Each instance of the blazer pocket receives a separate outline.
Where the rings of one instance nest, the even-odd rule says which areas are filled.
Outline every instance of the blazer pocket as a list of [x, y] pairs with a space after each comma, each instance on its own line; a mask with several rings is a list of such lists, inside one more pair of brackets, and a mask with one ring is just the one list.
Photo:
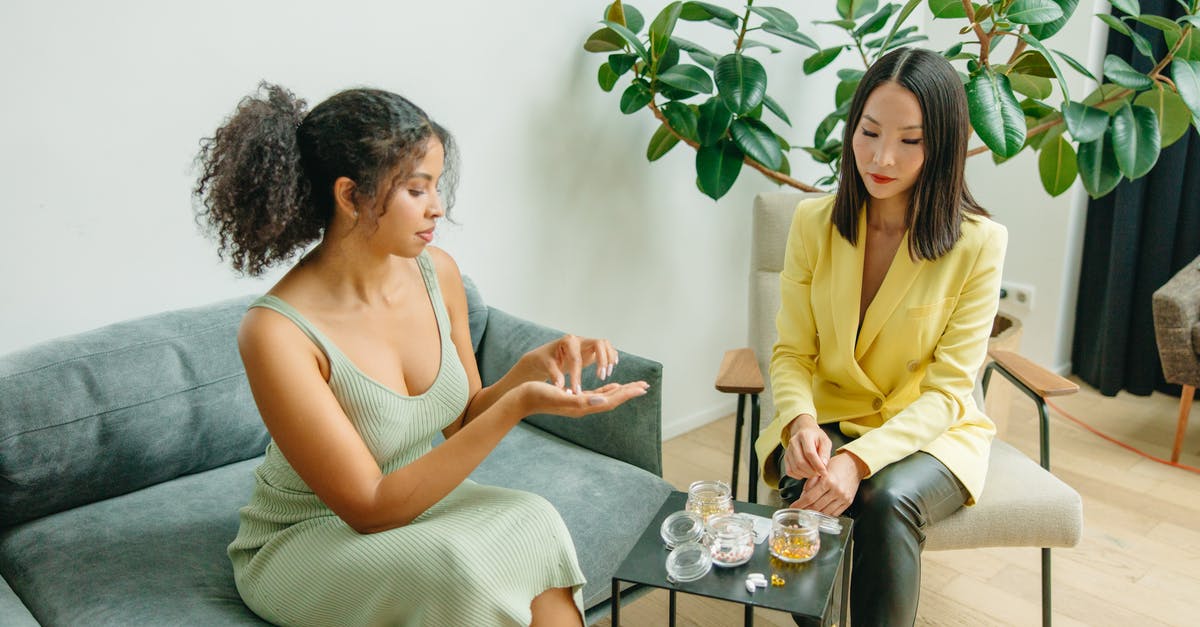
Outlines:
[[907, 318], [927, 318], [937, 313], [942, 312], [953, 307], [956, 302], [957, 298], [952, 296], [929, 304], [921, 305], [907, 308]]

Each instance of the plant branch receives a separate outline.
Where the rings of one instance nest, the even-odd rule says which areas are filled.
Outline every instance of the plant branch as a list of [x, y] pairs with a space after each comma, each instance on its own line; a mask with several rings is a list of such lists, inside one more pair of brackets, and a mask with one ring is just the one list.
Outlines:
[[753, 0], [747, 0], [746, 10], [742, 19], [742, 27], [735, 45], [735, 54], [741, 51], [743, 47], [743, 43], [746, 33], [751, 13], [750, 8], [753, 4]]
[[[819, 192], [824, 191], [802, 182], [780, 172], [772, 170], [748, 157], [744, 157], [743, 162], [777, 183], [786, 185], [807, 192]], [[681, 135], [672, 127], [654, 101], [652, 99], [648, 106], [652, 111], [655, 117], [679, 140], [696, 150], [700, 148], [699, 143]]]
[[1027, 46], [1027, 42], [1019, 37], [1026, 32], [1026, 26], [1022, 25], [1016, 35], [1018, 37], [1018, 41], [1015, 46], [1014, 50], [1007, 62], [1007, 65], [1012, 65], [1025, 50]]
[[990, 38], [983, 30], [980, 24], [976, 22], [974, 8], [970, 0], [961, 0], [967, 16], [979, 41], [981, 46], [979, 62], [984, 67], [988, 67], [988, 55], [990, 48]]
[[1189, 37], [1193, 34], [1194, 27], [1189, 23], [1182, 32], [1175, 45], [1168, 52], [1154, 67], [1148, 74], [1150, 76], [1154, 78], [1163, 78], [1160, 73], [1174, 57], [1178, 51]]

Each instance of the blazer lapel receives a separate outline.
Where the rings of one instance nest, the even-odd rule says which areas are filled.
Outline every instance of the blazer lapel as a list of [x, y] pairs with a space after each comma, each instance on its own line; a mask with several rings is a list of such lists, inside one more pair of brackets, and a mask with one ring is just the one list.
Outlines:
[[[857, 333], [858, 317], [864, 259], [862, 246], [852, 246], [837, 230], [836, 226], [831, 225], [830, 235], [831, 243], [831, 271], [830, 310], [833, 314], [833, 319], [838, 351], [843, 354], [852, 354]], [[860, 211], [859, 240], [861, 242], [866, 211]]]
[[[913, 260], [909, 251], [909, 242], [911, 232], [906, 232], [897, 250], [896, 254], [874, 299], [866, 310], [855, 349], [855, 360], [861, 359], [876, 338], [885, 323], [904, 299], [924, 264], [923, 260]], [[861, 274], [862, 261], [859, 265]], [[860, 237], [866, 236], [860, 233]]]

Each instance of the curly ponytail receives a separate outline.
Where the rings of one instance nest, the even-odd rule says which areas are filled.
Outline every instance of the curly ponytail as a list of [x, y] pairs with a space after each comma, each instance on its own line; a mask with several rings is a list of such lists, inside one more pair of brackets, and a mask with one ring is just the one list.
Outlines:
[[272, 265], [288, 259], [306, 245], [320, 238], [334, 213], [333, 183], [342, 176], [356, 182], [355, 201], [371, 224], [385, 211], [385, 201], [409, 175], [426, 151], [431, 138], [441, 142], [446, 158], [438, 190], [448, 213], [452, 204], [457, 175], [457, 150], [452, 136], [414, 104], [394, 93], [373, 89], [350, 89], [334, 95], [306, 114], [306, 104], [287, 89], [263, 82], [256, 95], [245, 98], [212, 138], [203, 139], [197, 160], [203, 171], [193, 192], [203, 206], [198, 212], [218, 241], [220, 259], [230, 258], [235, 269], [255, 277]]
[[233, 113], [212, 137], [202, 140], [198, 161], [203, 169], [193, 193], [202, 203], [201, 213], [219, 244], [219, 256], [223, 260], [228, 256], [236, 270], [256, 277], [268, 267], [289, 258], [300, 248], [318, 238], [325, 221], [312, 210], [310, 186], [302, 165], [296, 129], [305, 116], [306, 104], [287, 89], [263, 82], [255, 95], [244, 98]]

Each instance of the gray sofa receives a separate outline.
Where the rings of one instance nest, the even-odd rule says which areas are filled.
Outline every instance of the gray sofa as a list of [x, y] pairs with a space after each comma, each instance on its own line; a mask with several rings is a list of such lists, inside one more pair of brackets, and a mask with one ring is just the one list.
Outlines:
[[[48, 342], [0, 358], [0, 620], [2, 625], [220, 625], [261, 623], [238, 598], [225, 548], [237, 532], [237, 510], [248, 501], [254, 482], [253, 471], [269, 440], [249, 391], [235, 344], [235, 332], [250, 297], [155, 315]], [[651, 392], [609, 413], [578, 420], [549, 416], [531, 417], [512, 431], [472, 475], [475, 481], [527, 490], [543, 495], [558, 508], [571, 532], [588, 584], [583, 591], [589, 624], [607, 613], [611, 574], [671, 489], [661, 477], [660, 363], [622, 353], [616, 380], [645, 379]], [[560, 334], [487, 306], [468, 280], [471, 331], [484, 384], [497, 379], [523, 352]]]

